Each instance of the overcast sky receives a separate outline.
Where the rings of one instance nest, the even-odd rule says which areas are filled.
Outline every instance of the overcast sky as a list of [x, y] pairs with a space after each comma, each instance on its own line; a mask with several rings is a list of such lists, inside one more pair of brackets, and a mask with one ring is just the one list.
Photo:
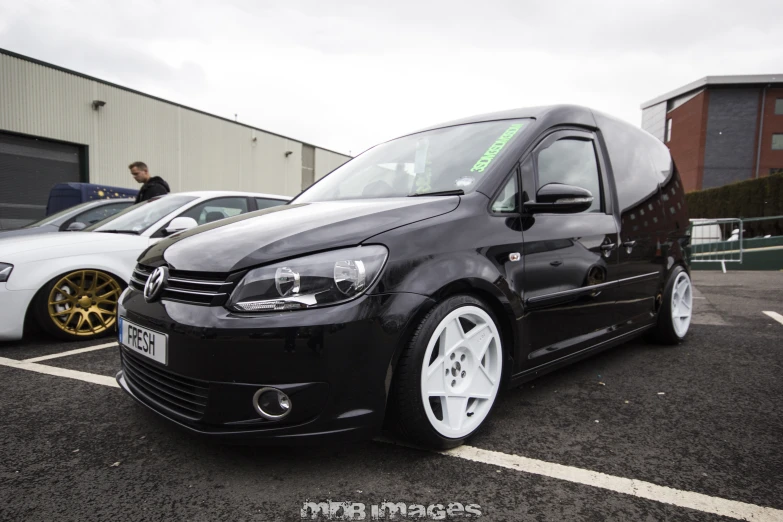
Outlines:
[[783, 73], [781, 0], [644, 1], [487, 1], [367, 0], [266, 2], [261, 0], [186, 1], [111, 1], [24, 0], [0, 2], [0, 47], [216, 114], [294, 138], [355, 155], [375, 143], [424, 126], [482, 112], [553, 103], [576, 103], [602, 110], [639, 125], [641, 103], [706, 75]]

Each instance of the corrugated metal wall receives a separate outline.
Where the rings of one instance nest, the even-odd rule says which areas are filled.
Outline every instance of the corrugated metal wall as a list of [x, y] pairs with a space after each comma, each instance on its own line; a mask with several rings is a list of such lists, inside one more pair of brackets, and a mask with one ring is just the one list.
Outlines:
[[642, 129], [648, 132], [663, 142], [665, 138], [665, 131], [667, 107], [666, 101], [665, 101], [642, 110]]
[[[302, 188], [302, 143], [201, 113], [100, 82], [0, 53], [0, 129], [88, 146], [90, 182], [137, 188], [127, 169], [129, 162], [140, 160], [148, 164], [152, 174], [164, 177], [175, 191], [216, 189], [257, 191], [294, 196]], [[327, 150], [315, 148], [315, 179], [319, 178], [351, 158]], [[102, 100], [107, 104], [98, 110], [92, 109], [92, 100]]]

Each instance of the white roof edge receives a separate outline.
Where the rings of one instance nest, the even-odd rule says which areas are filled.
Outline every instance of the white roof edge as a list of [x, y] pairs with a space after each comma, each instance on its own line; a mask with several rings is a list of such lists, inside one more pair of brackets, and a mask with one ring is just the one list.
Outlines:
[[783, 83], [783, 73], [778, 74], [758, 75], [737, 75], [707, 76], [648, 101], [641, 104], [640, 107], [643, 110], [657, 104], [690, 92], [703, 87], [717, 85], [741, 85], [752, 84]]

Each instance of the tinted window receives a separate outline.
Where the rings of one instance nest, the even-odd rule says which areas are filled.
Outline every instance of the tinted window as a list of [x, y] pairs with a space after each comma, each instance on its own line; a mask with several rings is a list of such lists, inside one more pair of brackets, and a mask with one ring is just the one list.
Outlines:
[[72, 221], [75, 222], [81, 222], [88, 226], [96, 223], [114, 215], [132, 204], [132, 202], [127, 203], [107, 204], [87, 211], [76, 216]]
[[243, 197], [227, 197], [210, 200], [195, 206], [183, 213], [180, 217], [190, 217], [196, 220], [198, 226], [241, 214], [247, 212], [247, 199]]
[[555, 142], [545, 149], [538, 152], [537, 162], [538, 166], [538, 188], [550, 183], [559, 183], [575, 186], [589, 190], [595, 198], [588, 212], [601, 212], [601, 198], [600, 179], [596, 156], [592, 141], [573, 138], [565, 138]]
[[272, 199], [259, 198], [255, 198], [256, 203], [259, 211], [264, 209], [286, 204], [287, 201]]
[[518, 181], [515, 173], [507, 183], [492, 205], [491, 210], [498, 213], [513, 213], [518, 212]]
[[671, 172], [668, 150], [660, 140], [632, 125], [595, 111], [594, 114], [603, 135], [615, 183], [621, 213], [636, 206], [657, 192], [659, 183], [663, 183]]

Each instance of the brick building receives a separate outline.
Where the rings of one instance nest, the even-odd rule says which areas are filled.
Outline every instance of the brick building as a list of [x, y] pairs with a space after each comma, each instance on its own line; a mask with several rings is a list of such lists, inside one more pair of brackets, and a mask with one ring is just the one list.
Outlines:
[[773, 173], [783, 173], [783, 74], [771, 75], [729, 76], [708, 76], [642, 104], [642, 127], [669, 146], [682, 178], [686, 191], [691, 191], [721, 186], [734, 182], [766, 176]]

